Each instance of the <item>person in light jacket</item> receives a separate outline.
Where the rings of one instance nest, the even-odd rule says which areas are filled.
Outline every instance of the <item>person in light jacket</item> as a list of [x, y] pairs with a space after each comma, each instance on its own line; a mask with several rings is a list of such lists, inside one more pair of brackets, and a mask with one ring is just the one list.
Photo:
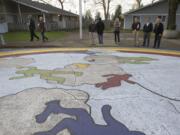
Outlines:
[[120, 43], [120, 28], [121, 24], [118, 17], [117, 19], [116, 17], [114, 24], [114, 33], [115, 39], [115, 43], [118, 44]]
[[132, 25], [132, 29], [134, 37], [134, 45], [136, 46], [140, 46], [139, 39], [139, 32], [141, 27], [141, 23], [140, 23], [138, 18], [136, 17], [134, 20], [133, 24]]

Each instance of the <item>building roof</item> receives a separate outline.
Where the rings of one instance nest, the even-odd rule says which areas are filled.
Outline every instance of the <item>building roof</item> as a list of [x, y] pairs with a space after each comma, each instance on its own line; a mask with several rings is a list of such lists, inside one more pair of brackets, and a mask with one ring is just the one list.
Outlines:
[[136, 12], [139, 11], [140, 11], [147, 8], [152, 7], [158, 4], [160, 4], [164, 2], [167, 2], [167, 0], [158, 0], [160, 1], [150, 4], [147, 5], [134, 10], [129, 11], [123, 14], [126, 15], [131, 14]]
[[22, 5], [24, 5], [38, 10], [46, 13], [53, 14], [59, 14], [67, 16], [78, 16], [78, 15], [71, 12], [66, 11], [59, 8], [53, 6], [47, 3], [41, 3], [37, 1], [27, 0], [11, 0]]

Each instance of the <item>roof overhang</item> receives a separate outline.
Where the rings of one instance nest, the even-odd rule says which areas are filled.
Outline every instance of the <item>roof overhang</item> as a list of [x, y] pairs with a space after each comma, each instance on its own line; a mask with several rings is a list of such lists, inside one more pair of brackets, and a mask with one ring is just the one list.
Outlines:
[[167, 2], [167, 0], [161, 0], [154, 3], [150, 4], [147, 5], [134, 10], [129, 11], [125, 13], [124, 12], [124, 16], [135, 13], [136, 12], [142, 10], [146, 8], [151, 7], [157, 4], [159, 4], [163, 2]]
[[49, 11], [36, 7], [28, 4], [20, 1], [18, 0], [11, 0], [22, 5], [30, 7], [45, 13], [49, 13]]

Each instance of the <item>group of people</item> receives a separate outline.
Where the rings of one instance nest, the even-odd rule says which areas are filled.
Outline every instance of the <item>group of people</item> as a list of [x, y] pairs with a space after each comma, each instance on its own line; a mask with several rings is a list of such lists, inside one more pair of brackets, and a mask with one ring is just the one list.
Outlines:
[[105, 29], [105, 25], [103, 21], [102, 22], [101, 18], [97, 19], [97, 20], [92, 22], [89, 26], [89, 29], [91, 41], [92, 45], [95, 45], [95, 38], [94, 33], [97, 32], [98, 36], [99, 44], [103, 44], [103, 34]]
[[[161, 17], [157, 17], [154, 28], [153, 27], [153, 23], [148, 20], [150, 19], [146, 18], [145, 21], [145, 23], [143, 27], [144, 36], [143, 45], [141, 46], [148, 47], [149, 47], [150, 43], [151, 34], [153, 31], [155, 35], [154, 44], [153, 48], [160, 48], [161, 39], [164, 31], [164, 26], [162, 22], [161, 21]], [[133, 33], [134, 37], [134, 42], [135, 46], [140, 46], [139, 37], [139, 32], [141, 28], [141, 23], [140, 23], [138, 18], [135, 18], [133, 23], [132, 26]]]
[[[151, 33], [153, 32], [155, 33], [154, 48], [160, 48], [161, 39], [163, 34], [164, 28], [164, 26], [162, 22], [161, 21], [161, 17], [157, 17], [154, 28], [153, 27], [153, 23], [149, 21], [149, 19], [147, 18], [145, 19], [145, 23], [143, 27], [144, 37], [143, 43], [142, 46], [145, 47], [149, 47], [150, 43]], [[105, 26], [100, 17], [97, 21], [93, 22], [89, 25], [89, 29], [92, 46], [93, 45], [95, 44], [95, 37], [94, 33], [97, 32], [98, 36], [99, 44], [103, 44], [103, 35], [105, 27]], [[139, 47], [140, 46], [139, 36], [141, 28], [141, 24], [138, 18], [136, 16], [132, 25], [133, 36], [134, 38], [134, 45]], [[114, 40], [116, 44], [120, 45], [120, 33], [121, 23], [119, 19], [120, 18], [116, 18], [114, 22]]]
[[[104, 43], [103, 38], [104, 31], [105, 29], [105, 25], [101, 18], [97, 19], [97, 20], [92, 22], [89, 26], [89, 30], [91, 42], [92, 45], [95, 45], [95, 32], [97, 32], [99, 44], [102, 45]], [[121, 24], [118, 18], [116, 18], [114, 24], [114, 29], [115, 39], [115, 43], [118, 44], [120, 43], [120, 30]]]
[[[28, 19], [29, 17], [29, 25], [30, 37], [30, 41], [34, 41], [34, 39], [35, 37], [38, 41], [40, 39], [39, 36], [37, 36], [35, 32], [36, 30], [36, 26], [35, 21], [31, 15], [29, 15]], [[46, 28], [45, 25], [44, 19], [41, 15], [39, 18], [38, 29], [40, 31], [42, 40], [44, 42], [48, 40], [48, 39], [45, 35]]]

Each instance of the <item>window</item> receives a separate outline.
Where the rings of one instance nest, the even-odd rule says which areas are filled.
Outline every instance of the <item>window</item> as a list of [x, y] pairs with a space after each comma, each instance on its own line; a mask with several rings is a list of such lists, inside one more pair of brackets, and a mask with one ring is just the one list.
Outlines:
[[136, 17], [140, 22], [140, 16], [133, 16], [133, 23], [135, 19]]
[[63, 20], [63, 16], [62, 15], [58, 15], [59, 21], [62, 21]]
[[157, 17], [161, 19], [163, 23], [166, 22], [166, 16], [159, 16]]
[[166, 16], [162, 16], [162, 22], [166, 22]]

